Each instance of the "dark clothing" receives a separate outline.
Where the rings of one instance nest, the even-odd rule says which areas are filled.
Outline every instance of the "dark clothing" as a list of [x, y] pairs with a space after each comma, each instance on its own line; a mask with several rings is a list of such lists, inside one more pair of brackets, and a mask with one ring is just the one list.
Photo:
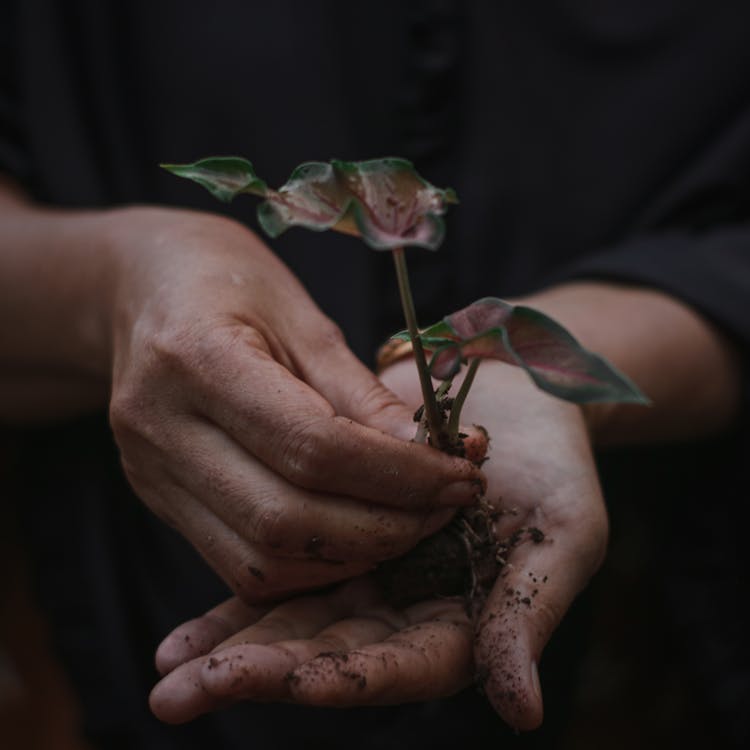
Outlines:
[[[223, 209], [201, 190], [156, 168], [158, 162], [183, 162], [218, 153], [245, 155], [271, 185], [281, 184], [299, 161], [403, 155], [437, 186], [454, 186], [463, 202], [449, 214], [447, 242], [436, 254], [414, 250], [409, 255], [420, 320], [431, 321], [484, 295], [517, 295], [561, 279], [583, 277], [618, 279], [662, 288], [693, 305], [734, 339], [747, 362], [750, 335], [750, 3], [695, 0], [620, 3], [607, 0], [551, 0], [547, 3], [445, 0], [365, 3], [217, 0], [209, 6], [184, 1], [18, 0], [0, 10], [0, 169], [17, 176], [38, 199], [62, 206], [107, 206], [133, 202], [176, 204], [229, 213], [255, 226], [252, 198]], [[89, 734], [107, 748], [246, 747], [286, 747], [283, 733], [301, 732], [304, 747], [335, 746], [326, 737], [332, 724], [329, 712], [249, 706], [173, 731], [149, 721], [144, 697], [155, 677], [149, 663], [154, 646], [172, 626], [220, 601], [225, 590], [181, 539], [150, 516], [125, 486], [104, 421], [60, 427], [28, 438], [35, 471], [23, 490], [42, 594], [84, 703]], [[735, 585], [748, 569], [738, 518], [749, 492], [742, 461], [749, 454], [744, 426], [719, 441], [608, 456], [603, 477], [616, 521], [618, 502], [635, 503], [665, 534], [659, 562], [666, 587], [662, 604], [691, 653], [693, 671], [728, 743], [749, 738], [743, 707], [749, 697], [750, 671]], [[383, 336], [402, 326], [390, 259], [341, 237], [293, 230], [272, 244], [323, 307], [342, 326], [354, 350], [368, 362]], [[456, 700], [422, 706], [350, 712], [362, 723], [357, 745], [418, 747], [426, 731], [444, 742], [473, 715], [482, 733], [499, 724], [472, 693]], [[299, 717], [281, 720], [278, 739], [269, 739], [269, 717]], [[565, 678], [548, 667], [546, 682]]]

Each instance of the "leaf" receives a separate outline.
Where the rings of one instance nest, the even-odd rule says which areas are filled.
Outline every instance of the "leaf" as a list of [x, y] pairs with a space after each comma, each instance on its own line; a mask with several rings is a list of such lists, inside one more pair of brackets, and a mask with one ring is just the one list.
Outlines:
[[[423, 343], [428, 349], [433, 350], [455, 339], [455, 333], [445, 321], [442, 321], [421, 332], [420, 337]], [[411, 337], [408, 330], [404, 330], [392, 335], [389, 340], [406, 341], [410, 341]]]
[[436, 324], [445, 330], [444, 326], [460, 339], [468, 339], [476, 336], [483, 332], [502, 326], [512, 317], [515, 306], [498, 298], [483, 298], [446, 317], [443, 322]]
[[428, 368], [432, 377], [445, 381], [450, 380], [457, 375], [464, 360], [462, 356], [461, 347], [459, 343], [445, 340], [437, 346], [430, 346], [424, 341], [424, 347], [427, 352], [433, 352]]
[[423, 179], [408, 160], [396, 158], [385, 158], [355, 163], [338, 161], [331, 162], [353, 198], [353, 215], [362, 238], [370, 247], [380, 250], [388, 250], [403, 246], [418, 246], [434, 250], [442, 243], [445, 231], [444, 223], [441, 217], [449, 203], [457, 203], [454, 191], [438, 189]]
[[[316, 231], [323, 231], [334, 227], [342, 221], [351, 203], [352, 198], [340, 180], [331, 164], [319, 162], [308, 162], [296, 168], [285, 185], [277, 191], [269, 191], [266, 196], [266, 201], [258, 206], [258, 219], [263, 229], [272, 237], [277, 237], [288, 228], [297, 225]], [[351, 230], [356, 231], [352, 223]]]
[[256, 176], [252, 163], [240, 157], [209, 157], [197, 161], [191, 164], [162, 164], [161, 167], [174, 174], [194, 181], [201, 185], [221, 201], [229, 202], [240, 193], [253, 193], [261, 196], [265, 195], [268, 189], [264, 181]]
[[645, 404], [650, 402], [630, 380], [602, 357], [585, 349], [568, 331], [549, 317], [529, 307], [515, 306], [496, 298], [484, 298], [445, 318], [440, 322], [424, 330], [421, 336], [425, 349], [433, 354], [430, 364], [431, 375], [439, 379], [451, 379], [459, 370], [462, 362], [475, 357], [491, 358], [522, 367], [540, 389], [566, 400], [578, 403], [613, 401]]

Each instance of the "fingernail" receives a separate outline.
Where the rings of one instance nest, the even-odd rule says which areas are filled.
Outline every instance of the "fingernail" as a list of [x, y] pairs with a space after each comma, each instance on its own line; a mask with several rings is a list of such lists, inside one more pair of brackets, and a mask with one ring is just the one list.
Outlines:
[[540, 680], [537, 665], [535, 661], [532, 661], [531, 664], [530, 672], [532, 688], [536, 697], [541, 703], [542, 699], [542, 694]]
[[465, 439], [466, 458], [474, 464], [481, 465], [487, 458], [487, 453], [489, 446], [489, 437], [485, 428], [475, 424], [472, 428], [468, 428], [464, 431], [469, 435], [466, 441]]
[[472, 505], [476, 503], [481, 495], [483, 490], [482, 480], [476, 479], [455, 482], [441, 489], [436, 498], [437, 505], [446, 506], [461, 506]]

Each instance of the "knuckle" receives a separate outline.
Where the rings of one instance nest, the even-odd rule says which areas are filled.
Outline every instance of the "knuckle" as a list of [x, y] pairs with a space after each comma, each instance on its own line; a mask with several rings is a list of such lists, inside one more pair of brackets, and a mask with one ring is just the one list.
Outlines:
[[146, 359], [150, 361], [152, 370], [172, 376], [176, 375], [191, 382], [208, 385], [214, 382], [218, 373], [233, 376], [227, 370], [235, 360], [231, 353], [238, 350], [254, 351], [268, 356], [268, 344], [262, 333], [255, 327], [235, 321], [220, 321], [209, 319], [197, 324], [193, 321], [188, 324], [181, 324], [166, 328], [153, 334], [146, 346]]
[[116, 389], [111, 398], [109, 406], [109, 422], [116, 440], [121, 448], [136, 442], [154, 442], [155, 424], [158, 404], [154, 394], [134, 383], [127, 386]]
[[170, 417], [170, 409], [160, 389], [150, 387], [139, 378], [134, 378], [129, 383], [115, 387], [109, 403], [109, 422], [115, 439], [121, 451], [121, 458], [124, 464], [134, 456], [141, 457], [145, 452], [149, 455], [153, 455], [155, 450], [161, 452], [169, 443], [169, 432], [166, 428], [166, 423]]
[[352, 406], [356, 408], [356, 413], [362, 416], [366, 423], [376, 427], [383, 427], [386, 432], [391, 421], [398, 423], [403, 420], [406, 410], [403, 404], [394, 393], [387, 388], [378, 380], [374, 380], [361, 388], [353, 396], [355, 402]]
[[332, 319], [326, 317], [316, 323], [316, 337], [318, 342], [319, 350], [323, 352], [327, 351], [331, 348], [341, 347], [346, 346], [346, 340], [342, 330]]
[[128, 365], [116, 376], [109, 405], [109, 420], [115, 436], [124, 438], [148, 435], [157, 415], [163, 408], [167, 398], [174, 397], [177, 388], [174, 376], [187, 369], [188, 346], [175, 341], [169, 333], [162, 332], [139, 344]]
[[283, 547], [287, 538], [287, 529], [286, 516], [280, 508], [266, 504], [260, 509], [254, 508], [247, 519], [248, 537], [257, 543], [272, 550], [277, 550]]
[[307, 488], [316, 488], [326, 485], [336, 472], [336, 457], [338, 453], [327, 419], [316, 419], [287, 434], [282, 442], [281, 453], [285, 476], [294, 484]]
[[255, 555], [239, 555], [228, 567], [227, 574], [223, 577], [238, 597], [247, 604], [257, 604], [268, 598], [268, 584], [267, 575], [263, 565], [257, 560]]
[[235, 595], [246, 604], [251, 605], [258, 605], [263, 603], [269, 601], [272, 597], [264, 583], [260, 582], [250, 575], [239, 570], [228, 582]]
[[109, 419], [111, 427], [116, 437], [119, 435], [124, 435], [135, 431], [140, 421], [141, 407], [139, 400], [132, 391], [120, 391], [112, 395], [109, 406]]
[[204, 329], [179, 325], [165, 328], [153, 334], [146, 346], [146, 360], [155, 372], [183, 376], [198, 373], [203, 369], [210, 369], [213, 363], [220, 354], [214, 336], [207, 335]]
[[234, 335], [236, 343], [248, 349], [252, 349], [266, 354], [270, 354], [269, 344], [267, 339], [257, 328], [250, 326], [244, 325], [237, 328]]
[[231, 572], [227, 582], [235, 593], [246, 605], [258, 605], [274, 601], [283, 597], [295, 588], [288, 583], [275, 580], [275, 575], [262, 564], [253, 558], [241, 561]]
[[252, 326], [230, 321], [207, 319], [198, 323], [191, 321], [167, 325], [157, 331], [140, 332], [134, 329], [131, 359], [117, 379], [118, 395], [111, 405], [111, 414], [116, 424], [125, 427], [136, 417], [148, 412], [156, 403], [157, 393], [160, 399], [201, 400], [215, 395], [220, 384], [232, 382], [241, 376], [239, 360], [235, 354], [239, 351], [253, 351], [263, 358], [268, 356], [268, 346], [262, 333]]

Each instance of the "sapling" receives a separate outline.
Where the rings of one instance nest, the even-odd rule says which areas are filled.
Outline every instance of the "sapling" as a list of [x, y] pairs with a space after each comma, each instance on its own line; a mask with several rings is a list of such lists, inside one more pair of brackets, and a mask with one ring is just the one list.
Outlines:
[[[442, 217], [449, 205], [458, 201], [453, 190], [437, 188], [423, 179], [406, 159], [388, 158], [358, 162], [310, 162], [298, 166], [284, 185], [275, 191], [257, 176], [250, 161], [236, 157], [214, 157], [183, 165], [162, 165], [174, 174], [196, 181], [221, 200], [228, 202], [243, 192], [264, 198], [257, 208], [258, 221], [266, 233], [275, 238], [293, 225], [317, 231], [331, 229], [360, 237], [372, 249], [392, 252], [406, 327], [385, 345], [386, 359], [393, 359], [395, 350], [408, 348], [416, 364], [423, 402], [414, 419], [419, 423], [414, 439], [455, 455], [463, 455], [465, 435], [460, 432], [460, 415], [481, 360], [490, 358], [523, 368], [539, 388], [559, 398], [579, 404], [606, 401], [648, 403], [636, 386], [604, 359], [582, 347], [561, 325], [539, 311], [495, 298], [483, 298], [423, 330], [419, 328], [406, 265], [405, 248], [412, 245], [436, 251], [446, 233]], [[381, 566], [380, 582], [393, 602], [399, 604], [428, 597], [465, 594], [475, 611], [496, 578], [514, 541], [495, 538], [492, 511], [483, 502], [474, 508], [461, 511], [446, 530], [425, 541], [405, 557]], [[467, 370], [456, 396], [449, 397], [452, 381], [465, 365]], [[538, 542], [544, 533], [536, 529], [531, 538]]]

